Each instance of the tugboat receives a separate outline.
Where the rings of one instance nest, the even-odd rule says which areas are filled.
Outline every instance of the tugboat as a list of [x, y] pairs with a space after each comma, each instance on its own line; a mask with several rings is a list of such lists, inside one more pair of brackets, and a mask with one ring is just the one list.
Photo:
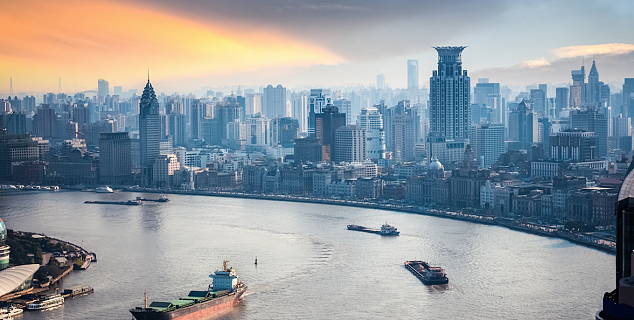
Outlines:
[[214, 272], [210, 277], [212, 281], [207, 290], [201, 291], [190, 291], [187, 296], [167, 302], [153, 302], [148, 306], [146, 297], [144, 307], [137, 307], [130, 310], [135, 319], [140, 320], [194, 319], [205, 319], [219, 311], [237, 304], [238, 300], [247, 289], [247, 286], [237, 280], [238, 276], [233, 268], [227, 268], [227, 261], [223, 261], [223, 270]]

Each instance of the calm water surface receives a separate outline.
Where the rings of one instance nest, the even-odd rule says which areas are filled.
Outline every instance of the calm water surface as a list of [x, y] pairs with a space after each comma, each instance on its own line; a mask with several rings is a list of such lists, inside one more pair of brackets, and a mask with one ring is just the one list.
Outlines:
[[[601, 306], [602, 294], [614, 287], [614, 256], [565, 241], [512, 231], [505, 228], [398, 212], [326, 205], [243, 199], [171, 195], [169, 203], [145, 203], [141, 206], [83, 204], [85, 200], [125, 200], [139, 196], [158, 197], [154, 195], [120, 192], [112, 194], [69, 192], [1, 191], [0, 196], [0, 216], [10, 229], [42, 233], [77, 244], [97, 253], [98, 259], [88, 270], [70, 273], [61, 287], [89, 284], [96, 289], [93, 294], [68, 300], [62, 308], [41, 312], [25, 312], [21, 319], [132, 319], [128, 309], [143, 305], [143, 293], [147, 292], [149, 301], [165, 301], [184, 296], [191, 290], [204, 290], [209, 283], [208, 275], [221, 267], [223, 258], [229, 261], [249, 290], [237, 307], [214, 318], [221, 319], [592, 319]], [[415, 259], [424, 260], [445, 268], [451, 281], [447, 286], [424, 286], [403, 267], [403, 261]], [[400, 229], [401, 235], [395, 238], [345, 230], [347, 224], [353, 223], [376, 228], [386, 221]]]

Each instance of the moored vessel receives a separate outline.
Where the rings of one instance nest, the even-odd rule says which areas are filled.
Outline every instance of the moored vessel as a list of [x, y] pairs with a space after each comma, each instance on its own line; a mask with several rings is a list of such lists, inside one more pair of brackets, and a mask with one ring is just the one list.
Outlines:
[[135, 319], [140, 320], [192, 319], [201, 319], [206, 318], [215, 313], [232, 306], [238, 303], [238, 300], [247, 289], [247, 286], [238, 281], [238, 276], [233, 268], [227, 268], [227, 261], [223, 261], [223, 270], [215, 272], [209, 276], [213, 281], [206, 290], [200, 291], [190, 291], [188, 295], [179, 299], [172, 300], [165, 302], [160, 302], [154, 301], [148, 307], [146, 298], [144, 307], [137, 307], [130, 310]]
[[413, 261], [406, 261], [404, 264], [407, 269], [426, 285], [448, 284], [448, 278], [443, 268], [439, 267], [432, 267], [427, 263], [423, 261], [415, 260]]
[[93, 288], [89, 286], [78, 286], [74, 287], [68, 288], [63, 291], [61, 295], [65, 298], [71, 298], [85, 294], [89, 293], [94, 292]]
[[104, 187], [99, 187], [94, 190], [95, 192], [100, 193], [113, 193], [114, 191], [113, 189], [107, 186], [102, 186]]
[[42, 297], [38, 300], [30, 303], [27, 307], [28, 310], [43, 310], [48, 309], [62, 305], [64, 303], [64, 299], [61, 295], [57, 294], [53, 294]]

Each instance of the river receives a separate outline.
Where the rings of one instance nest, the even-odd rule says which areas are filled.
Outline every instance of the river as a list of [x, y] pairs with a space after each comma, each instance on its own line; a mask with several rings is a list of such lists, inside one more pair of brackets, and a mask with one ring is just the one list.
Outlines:
[[[603, 293], [613, 289], [615, 263], [613, 255], [558, 239], [513, 231], [502, 227], [392, 211], [329, 205], [202, 196], [169, 195], [169, 203], [147, 202], [140, 206], [84, 204], [84, 200], [126, 200], [139, 196], [154, 198], [156, 194], [118, 192], [109, 194], [63, 191], [0, 191], [0, 215], [9, 229], [41, 233], [77, 244], [97, 254], [98, 261], [85, 271], [75, 271], [65, 278], [62, 287], [88, 284], [96, 290], [92, 294], [67, 300], [63, 307], [43, 312], [25, 312], [21, 319], [131, 319], [129, 308], [142, 305], [145, 291], [149, 301], [166, 301], [184, 296], [191, 290], [204, 290], [209, 283], [208, 275], [222, 266], [222, 261], [227, 259], [249, 289], [236, 307], [215, 317], [219, 319], [501, 319], [592, 319], [601, 306]], [[446, 269], [450, 280], [446, 286], [425, 286], [402, 266], [405, 260], [424, 260]], [[386, 221], [401, 230], [401, 236], [389, 237], [347, 230], [346, 225], [352, 223], [377, 228]]]

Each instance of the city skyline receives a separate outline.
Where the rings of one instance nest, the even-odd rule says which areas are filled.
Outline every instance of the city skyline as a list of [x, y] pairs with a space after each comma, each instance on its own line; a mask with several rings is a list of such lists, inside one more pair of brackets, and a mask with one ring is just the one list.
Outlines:
[[[382, 3], [350, 1], [320, 4], [303, 1], [286, 3], [276, 1], [223, 4], [188, 1], [175, 4], [165, 1], [149, 2], [141, 0], [129, 3], [107, 0], [88, 3], [65, 1], [53, 4], [33, 0], [7, 4], [7, 11], [0, 13], [12, 30], [0, 37], [7, 46], [2, 56], [0, 94], [8, 94], [10, 81], [15, 92], [57, 92], [61, 82], [62, 92], [76, 92], [96, 89], [94, 79], [107, 79], [112, 86], [141, 89], [143, 85], [140, 75], [152, 69], [153, 82], [167, 92], [191, 92], [204, 86], [281, 84], [290, 89], [300, 85], [325, 87], [374, 83], [378, 73], [384, 74], [388, 87], [407, 88], [407, 71], [404, 65], [408, 59], [419, 60], [419, 76], [425, 79], [436, 66], [434, 46], [462, 44], [469, 46], [470, 72], [473, 78], [488, 77], [493, 81], [510, 85], [527, 85], [548, 80], [553, 83], [569, 83], [568, 71], [585, 64], [589, 68], [593, 58], [601, 65], [601, 75], [606, 83], [618, 82], [634, 73], [634, 47], [627, 32], [631, 27], [627, 14], [632, 12], [633, 4], [624, 1], [607, 5], [599, 1], [538, 3], [530, 7], [503, 1], [492, 1], [476, 5], [466, 1], [455, 1], [441, 5], [429, 2], [405, 3], [392, 7]], [[442, 32], [423, 32], [447, 15], [445, 8], [450, 8], [456, 23]], [[517, 14], [541, 17], [532, 24], [515, 23]], [[583, 34], [568, 26], [584, 20]], [[37, 13], [30, 11], [34, 7], [40, 8]], [[382, 50], [368, 50], [378, 46]]]

